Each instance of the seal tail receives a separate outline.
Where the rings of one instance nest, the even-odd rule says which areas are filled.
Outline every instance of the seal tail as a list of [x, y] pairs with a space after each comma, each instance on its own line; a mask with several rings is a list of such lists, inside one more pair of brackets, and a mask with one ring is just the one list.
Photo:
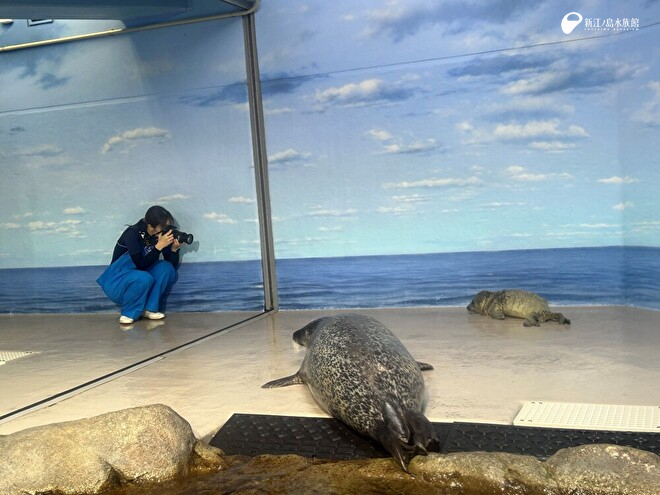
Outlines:
[[273, 380], [262, 385], [261, 388], [276, 388], [288, 386], [298, 384], [302, 384], [305, 382], [301, 378], [297, 372], [296, 374], [285, 377], [279, 379]]
[[403, 410], [391, 402], [386, 402], [383, 409], [383, 424], [376, 430], [376, 436], [385, 449], [389, 452], [404, 471], [408, 472], [408, 464], [414, 456], [420, 454], [425, 455], [430, 451], [439, 451], [439, 443], [432, 425], [426, 417], [420, 412], [409, 410]]

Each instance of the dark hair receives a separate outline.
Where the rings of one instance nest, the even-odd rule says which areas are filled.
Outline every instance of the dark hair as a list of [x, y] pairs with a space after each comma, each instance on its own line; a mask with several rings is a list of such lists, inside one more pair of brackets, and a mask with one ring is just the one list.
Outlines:
[[161, 206], [156, 205], [149, 208], [145, 214], [144, 219], [145, 222], [153, 227], [170, 225], [174, 223], [173, 217], [170, 212]]

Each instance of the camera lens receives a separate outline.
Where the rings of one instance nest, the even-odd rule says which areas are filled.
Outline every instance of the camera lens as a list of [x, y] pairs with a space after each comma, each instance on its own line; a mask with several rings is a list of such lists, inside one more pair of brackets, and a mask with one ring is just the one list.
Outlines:
[[193, 244], [194, 236], [191, 234], [176, 230], [173, 230], [173, 235], [176, 240], [181, 243]]

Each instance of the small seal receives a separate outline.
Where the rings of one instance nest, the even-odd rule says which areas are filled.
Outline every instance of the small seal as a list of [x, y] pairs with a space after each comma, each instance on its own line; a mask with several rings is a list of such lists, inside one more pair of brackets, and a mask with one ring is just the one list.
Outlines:
[[397, 337], [378, 320], [359, 314], [344, 314], [317, 319], [294, 333], [293, 340], [307, 347], [306, 355], [300, 368], [296, 374], [266, 383], [261, 388], [272, 388], [298, 384], [306, 384], [315, 400], [324, 411], [360, 433], [377, 441], [391, 454], [405, 472], [412, 456], [438, 450], [439, 444], [432, 425], [422, 412], [424, 400], [424, 382], [421, 371], [433, 369], [431, 365], [415, 361]]
[[525, 320], [523, 325], [527, 327], [532, 326], [540, 326], [540, 323], [547, 321], [556, 321], [560, 324], [570, 324], [570, 320], [559, 313], [551, 312], [547, 301], [535, 293], [522, 290], [502, 290], [497, 292], [481, 291], [475, 296], [467, 307], [467, 310], [473, 313], [486, 315], [496, 319], [503, 319], [507, 317], [521, 318]]

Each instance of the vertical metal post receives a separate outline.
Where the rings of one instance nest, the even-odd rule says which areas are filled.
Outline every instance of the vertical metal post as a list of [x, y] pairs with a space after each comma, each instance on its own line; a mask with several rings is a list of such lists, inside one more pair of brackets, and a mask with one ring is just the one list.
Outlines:
[[269, 311], [278, 309], [278, 298], [275, 265], [274, 245], [272, 227], [267, 158], [265, 138], [265, 127], [256, 42], [255, 13], [243, 16], [243, 25], [246, 65], [247, 83], [251, 125], [254, 168], [255, 175], [260, 236], [264, 295], [264, 310]]

